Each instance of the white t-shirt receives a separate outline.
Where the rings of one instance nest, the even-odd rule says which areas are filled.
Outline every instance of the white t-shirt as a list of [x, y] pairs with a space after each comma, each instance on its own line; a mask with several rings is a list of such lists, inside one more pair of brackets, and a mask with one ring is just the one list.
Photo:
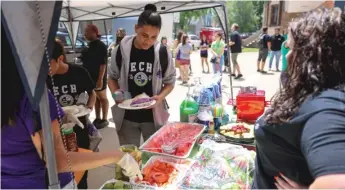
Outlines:
[[183, 43], [179, 44], [178, 48], [180, 52], [180, 59], [182, 59], [189, 60], [190, 58], [190, 52], [192, 51], [192, 47], [191, 44], [187, 43], [184, 45], [181, 44]]

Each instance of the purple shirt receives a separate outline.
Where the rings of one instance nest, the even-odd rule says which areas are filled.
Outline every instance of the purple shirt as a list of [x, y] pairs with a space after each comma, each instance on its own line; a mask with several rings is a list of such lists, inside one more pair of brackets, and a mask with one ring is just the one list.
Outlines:
[[[47, 184], [45, 174], [46, 170], [45, 163], [39, 156], [30, 136], [41, 129], [38, 129], [34, 126], [32, 116], [33, 109], [26, 95], [25, 94], [20, 102], [20, 107], [16, 114], [13, 126], [5, 125], [1, 128], [1, 188], [6, 189], [45, 189]], [[50, 116], [52, 121], [58, 118], [55, 99], [51, 93], [48, 93], [50, 108]], [[60, 184], [62, 188], [72, 180], [71, 173], [64, 173], [59, 175]], [[63, 111], [59, 105], [60, 112], [63, 116]], [[40, 120], [36, 122], [40, 125]]]

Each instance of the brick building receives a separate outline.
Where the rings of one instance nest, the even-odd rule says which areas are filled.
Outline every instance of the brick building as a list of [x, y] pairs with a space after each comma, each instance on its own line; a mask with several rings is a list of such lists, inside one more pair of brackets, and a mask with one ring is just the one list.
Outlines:
[[275, 28], [281, 28], [282, 33], [287, 30], [288, 24], [292, 19], [297, 17], [301, 15], [306, 12], [310, 11], [314, 9], [325, 7], [330, 8], [334, 7], [334, 0], [322, 1], [284, 1], [273, 0], [269, 1], [266, 1], [264, 7], [263, 26], [268, 26], [268, 34], [273, 34]]

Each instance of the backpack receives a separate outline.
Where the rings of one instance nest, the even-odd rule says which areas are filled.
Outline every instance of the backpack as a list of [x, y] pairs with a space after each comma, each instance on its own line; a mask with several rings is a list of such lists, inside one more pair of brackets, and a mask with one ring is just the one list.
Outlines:
[[[162, 70], [162, 76], [164, 76], [166, 72], [168, 65], [169, 60], [167, 47], [163, 45], [160, 45], [159, 54], [160, 63]], [[120, 47], [120, 43], [118, 46], [119, 46], [117, 50], [116, 57], [116, 63], [120, 72], [121, 69], [122, 63], [122, 55]]]
[[265, 44], [268, 42], [265, 40], [265, 38], [267, 34], [261, 34], [259, 38], [260, 38], [259, 41], [259, 43], [258, 44], [260, 49], [264, 49], [265, 48]]

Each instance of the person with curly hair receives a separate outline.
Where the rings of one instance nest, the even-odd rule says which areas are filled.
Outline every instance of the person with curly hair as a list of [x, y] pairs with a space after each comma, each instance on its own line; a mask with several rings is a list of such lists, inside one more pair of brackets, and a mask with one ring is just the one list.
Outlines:
[[261, 117], [257, 121], [255, 125], [256, 150], [257, 154], [255, 165], [255, 171], [252, 189], [303, 189], [307, 188], [316, 189], [345, 189], [345, 179], [345, 15], [337, 8], [312, 11], [299, 19], [290, 23], [288, 38], [290, 50], [287, 56], [288, 64], [287, 72], [289, 77], [285, 87], [279, 90], [273, 99], [271, 108]]

